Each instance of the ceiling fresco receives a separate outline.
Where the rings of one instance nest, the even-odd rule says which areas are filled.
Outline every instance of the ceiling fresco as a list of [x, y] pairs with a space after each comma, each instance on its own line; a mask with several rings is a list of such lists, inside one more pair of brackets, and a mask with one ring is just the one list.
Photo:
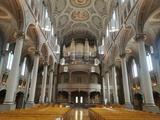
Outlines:
[[51, 11], [50, 10], [51, 20], [52, 22], [56, 33], [55, 33], [59, 39], [60, 40], [64, 39], [63, 37], [68, 35], [71, 34], [76, 34], [77, 31], [82, 32], [89, 34], [91, 34], [91, 36], [95, 36], [95, 37], [101, 44], [101, 38], [105, 35], [106, 27], [112, 13], [112, 11], [115, 5], [115, 1], [113, 0], [46, 0], [48, 1], [48, 5], [50, 5]]

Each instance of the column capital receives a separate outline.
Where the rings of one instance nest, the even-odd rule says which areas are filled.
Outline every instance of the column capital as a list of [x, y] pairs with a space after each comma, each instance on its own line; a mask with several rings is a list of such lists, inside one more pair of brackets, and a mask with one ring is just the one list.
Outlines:
[[109, 66], [110, 68], [115, 67], [115, 63], [113, 63]]
[[105, 74], [109, 73], [109, 69], [108, 71], [105, 71]]
[[52, 68], [48, 71], [50, 72], [54, 72], [54, 69]]
[[44, 61], [44, 66], [48, 66], [48, 62], [46, 61]]
[[146, 34], [142, 33], [138, 33], [140, 34], [136, 34], [134, 38], [135, 38], [136, 41], [145, 40], [147, 38]]
[[122, 58], [125, 58], [126, 54], [127, 53], [123, 53], [119, 55], [121, 59]]
[[35, 55], [41, 56], [40, 55], [40, 51], [36, 50], [35, 51]]
[[10, 52], [6, 50], [2, 50], [1, 52], [3, 57], [4, 56], [8, 53]]
[[19, 31], [15, 33], [15, 38], [17, 39], [24, 38], [25, 37], [25, 33], [23, 31]]

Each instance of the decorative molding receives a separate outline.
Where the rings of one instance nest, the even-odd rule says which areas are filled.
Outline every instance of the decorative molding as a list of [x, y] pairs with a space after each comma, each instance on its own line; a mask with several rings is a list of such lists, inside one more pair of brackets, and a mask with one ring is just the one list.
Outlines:
[[91, 0], [70, 0], [71, 4], [75, 7], [80, 7], [80, 8], [89, 6], [91, 4]]
[[77, 21], [85, 21], [89, 19], [89, 15], [88, 11], [84, 10], [76, 10], [72, 12], [71, 15], [72, 20]]

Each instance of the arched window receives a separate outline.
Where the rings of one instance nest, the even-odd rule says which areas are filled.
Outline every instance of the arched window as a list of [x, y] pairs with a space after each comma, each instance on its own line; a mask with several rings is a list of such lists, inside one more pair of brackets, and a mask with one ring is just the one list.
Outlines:
[[10, 44], [8, 42], [6, 45], [6, 49], [4, 50], [8, 51], [9, 49]]
[[117, 32], [119, 29], [119, 25], [118, 21], [119, 23], [118, 17], [118, 13], [117, 8], [113, 13], [112, 18], [110, 22], [110, 27], [109, 32]]
[[111, 21], [112, 25], [111, 27], [113, 32], [115, 31], [116, 27], [116, 14], [114, 10], [112, 17], [112, 23]]
[[134, 59], [133, 58], [132, 65], [132, 72], [133, 78], [139, 77], [138, 76], [137, 65]]
[[51, 31], [51, 35], [54, 36], [54, 28], [52, 26]]
[[147, 53], [146, 57], [147, 61], [148, 70], [151, 71], [153, 71], [153, 67], [151, 55], [150, 53]]
[[12, 65], [13, 61], [13, 57], [14, 57], [13, 51], [12, 51], [10, 52], [9, 52], [7, 64], [7, 69], [10, 70], [11, 70]]
[[146, 57], [148, 70], [149, 72], [153, 71], [153, 66], [151, 53], [152, 55], [154, 53], [153, 46], [146, 46], [148, 50], [147, 49]]
[[109, 29], [107, 25], [106, 34], [107, 39], [109, 36]]
[[125, 1], [126, 0], [121, 0], [122, 5]]
[[26, 58], [25, 56], [22, 66], [21, 75], [24, 76], [26, 67]]
[[30, 7], [31, 5], [31, 0], [27, 0], [27, 1], [29, 5]]

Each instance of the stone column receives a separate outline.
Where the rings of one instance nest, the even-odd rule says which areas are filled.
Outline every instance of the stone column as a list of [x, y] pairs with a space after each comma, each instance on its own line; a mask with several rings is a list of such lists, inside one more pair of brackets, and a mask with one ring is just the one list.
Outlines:
[[105, 104], [106, 95], [105, 86], [105, 80], [103, 76], [102, 81], [102, 88], [103, 100], [102, 102]]
[[[158, 54], [159, 56], [158, 52], [160, 51], [155, 51], [157, 52], [152, 55], [153, 67], [155, 69], [157, 74], [156, 73], [157, 79], [157, 84], [160, 84], [160, 67], [159, 60], [160, 56], [159, 58]], [[154, 54], [155, 54], [155, 55], [154, 56]]]
[[69, 83], [72, 83], [71, 76], [71, 74], [73, 73], [69, 72]]
[[54, 84], [53, 89], [53, 103], [57, 102], [56, 101], [56, 91], [57, 79], [56, 75], [54, 75], [54, 82], [53, 86]]
[[68, 102], [71, 103], [71, 92], [68, 92]]
[[105, 75], [106, 79], [107, 89], [107, 102], [109, 105], [111, 101], [110, 94], [110, 83], [109, 78], [109, 74], [108, 71]]
[[19, 67], [21, 56], [21, 54], [23, 46], [24, 37], [23, 33], [18, 35], [21, 35], [17, 37], [19, 38], [16, 41], [15, 49], [14, 51], [14, 55], [12, 67], [10, 72], [9, 75], [7, 82], [7, 91], [5, 99], [3, 106], [0, 107], [1, 110], [11, 110], [15, 109], [15, 103], [14, 105], [15, 101], [16, 93], [18, 81], [19, 79], [18, 80], [19, 71]]
[[36, 51], [34, 58], [34, 63], [32, 73], [31, 79], [31, 83], [29, 93], [29, 97], [27, 103], [26, 107], [27, 106], [28, 107], [32, 107], [32, 106], [34, 103], [35, 94], [37, 81], [38, 71], [39, 63], [39, 59], [40, 55], [39, 52]]
[[52, 94], [53, 80], [53, 69], [50, 70], [49, 79], [49, 92], [48, 93], [49, 103], [51, 103], [52, 98]]
[[142, 35], [138, 36], [135, 37], [137, 37], [136, 39], [138, 43], [139, 57], [140, 62], [140, 66], [141, 80], [140, 79], [142, 90], [143, 90], [145, 105], [144, 104], [143, 108], [145, 111], [155, 112], [159, 112], [159, 110], [157, 106], [155, 105], [153, 95], [152, 85], [149, 71], [148, 70], [146, 57], [145, 44], [143, 40], [144, 40], [144, 36]]
[[113, 88], [113, 92], [114, 102], [115, 104], [119, 104], [118, 95], [117, 83], [116, 74], [116, 70], [114, 65], [113, 64], [111, 70], [112, 68], [112, 78]]
[[90, 104], [90, 92], [88, 92], [88, 104]]
[[121, 64], [122, 70], [123, 84], [124, 93], [125, 101], [125, 106], [128, 108], [133, 108], [133, 107], [131, 103], [130, 95], [130, 91], [128, 81], [128, 74], [127, 70], [126, 61], [125, 54], [124, 54], [120, 56], [121, 58]]
[[0, 80], [2, 78], [2, 74], [4, 61], [5, 57], [5, 52], [3, 52], [2, 55], [0, 62]]
[[160, 85], [160, 63], [159, 65], [158, 60], [156, 60], [157, 64], [156, 66], [157, 74], [157, 84]]
[[44, 72], [42, 81], [41, 92], [40, 103], [44, 103], [45, 101], [46, 85], [47, 81], [47, 75], [48, 67], [48, 63], [46, 61], [44, 64]]

